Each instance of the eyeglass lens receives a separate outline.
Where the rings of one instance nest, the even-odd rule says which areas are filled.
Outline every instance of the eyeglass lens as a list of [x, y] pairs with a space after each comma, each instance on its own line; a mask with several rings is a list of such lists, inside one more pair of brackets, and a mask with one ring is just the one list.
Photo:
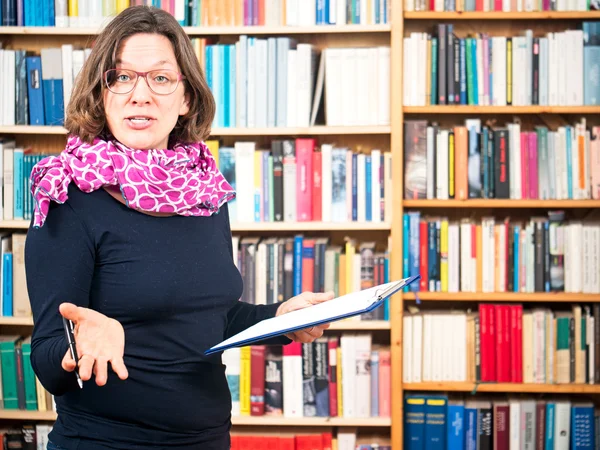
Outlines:
[[[158, 94], [170, 94], [175, 91], [179, 82], [179, 78], [177, 72], [165, 69], [156, 70], [148, 72], [146, 76], [147, 83], [151, 90]], [[125, 94], [131, 92], [135, 86], [138, 76], [136, 72], [124, 69], [111, 69], [106, 74], [106, 82], [110, 91], [119, 94]]]

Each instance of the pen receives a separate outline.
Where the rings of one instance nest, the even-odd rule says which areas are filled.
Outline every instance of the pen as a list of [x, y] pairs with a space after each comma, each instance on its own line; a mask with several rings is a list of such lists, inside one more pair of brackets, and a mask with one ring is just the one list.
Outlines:
[[74, 335], [73, 322], [63, 317], [62, 319], [71, 355], [76, 365], [75, 372], [80, 389], [83, 387], [82, 381], [79, 374], [78, 369], [78, 358], [76, 349], [76, 345]]

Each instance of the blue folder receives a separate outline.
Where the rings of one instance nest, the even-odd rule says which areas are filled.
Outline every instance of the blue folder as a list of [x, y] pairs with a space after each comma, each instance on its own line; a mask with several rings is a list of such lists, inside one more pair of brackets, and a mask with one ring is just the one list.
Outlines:
[[242, 347], [277, 336], [318, 325], [329, 323], [369, 312], [383, 305], [386, 299], [406, 286], [419, 279], [421, 275], [416, 275], [397, 281], [383, 284], [343, 296], [299, 310], [293, 311], [274, 318], [266, 319], [229, 338], [205, 351], [204, 355], [208, 355], [225, 350], [229, 348]]

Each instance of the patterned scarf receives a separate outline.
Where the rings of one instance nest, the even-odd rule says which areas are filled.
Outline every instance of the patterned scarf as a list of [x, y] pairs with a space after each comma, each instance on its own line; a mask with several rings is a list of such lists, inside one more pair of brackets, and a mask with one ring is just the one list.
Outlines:
[[37, 228], [43, 226], [49, 210], [50, 202], [64, 203], [68, 197], [68, 186], [73, 181], [81, 191], [89, 193], [105, 186], [118, 186], [129, 208], [151, 212], [174, 213], [184, 216], [209, 216], [218, 211], [223, 203], [235, 198], [235, 192], [218, 169], [214, 158], [205, 143], [177, 144], [171, 149], [134, 150], [116, 141], [106, 141], [98, 138], [90, 145], [82, 141], [76, 136], [69, 136], [65, 149], [57, 156], [46, 157], [34, 166], [31, 175], [31, 192], [34, 198], [34, 219], [33, 226]]

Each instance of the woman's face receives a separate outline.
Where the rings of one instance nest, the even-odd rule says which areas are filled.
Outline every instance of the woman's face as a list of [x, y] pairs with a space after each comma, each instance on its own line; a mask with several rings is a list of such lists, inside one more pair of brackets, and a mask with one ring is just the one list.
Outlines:
[[[183, 81], [179, 82], [174, 92], [168, 95], [159, 95], [152, 91], [143, 77], [139, 77], [134, 89], [126, 94], [117, 94], [104, 87], [104, 106], [108, 127], [115, 138], [128, 147], [142, 150], [167, 148], [169, 136], [175, 126], [180, 115], [185, 115], [189, 109], [189, 103], [186, 97]], [[125, 39], [117, 55], [116, 69], [128, 69], [139, 72], [146, 72], [158, 69], [164, 69], [180, 72], [171, 42], [164, 36], [156, 34], [137, 34]], [[116, 82], [124, 85], [130, 80], [127, 74], [116, 72]], [[157, 73], [153, 77], [156, 83], [164, 83], [165, 77]]]

